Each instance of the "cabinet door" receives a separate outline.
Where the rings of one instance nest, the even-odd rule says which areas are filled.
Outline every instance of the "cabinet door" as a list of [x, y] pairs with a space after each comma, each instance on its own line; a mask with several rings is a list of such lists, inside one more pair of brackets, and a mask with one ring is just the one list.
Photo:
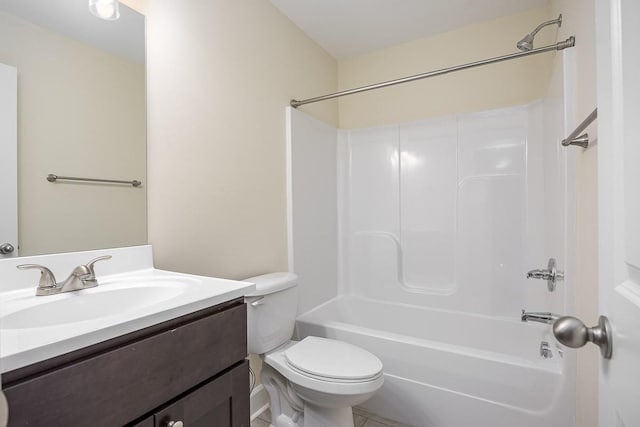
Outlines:
[[163, 410], [159, 411], [154, 415], [155, 427], [169, 427], [174, 422], [182, 421], [184, 427], [249, 427], [249, 393], [248, 360], [243, 363], [209, 382], [201, 386], [173, 404]]

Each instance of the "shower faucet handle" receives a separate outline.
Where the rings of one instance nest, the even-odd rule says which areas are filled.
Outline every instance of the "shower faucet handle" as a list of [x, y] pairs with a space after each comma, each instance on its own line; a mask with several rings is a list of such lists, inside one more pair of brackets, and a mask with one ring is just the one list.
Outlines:
[[545, 269], [533, 269], [535, 270], [530, 270], [527, 274], [527, 278], [541, 279], [548, 280], [552, 278], [552, 274], [549, 270]]
[[556, 283], [564, 279], [564, 272], [557, 269], [557, 264], [555, 258], [549, 258], [548, 265], [547, 269], [538, 269], [530, 270], [527, 274], [527, 279], [541, 279], [547, 281], [547, 287], [549, 292], [553, 292], [556, 287]]
[[532, 322], [530, 321], [541, 323], [549, 324], [553, 324], [553, 323], [562, 316], [553, 313], [547, 312], [528, 312], [522, 308], [521, 315], [521, 321], [524, 322]]

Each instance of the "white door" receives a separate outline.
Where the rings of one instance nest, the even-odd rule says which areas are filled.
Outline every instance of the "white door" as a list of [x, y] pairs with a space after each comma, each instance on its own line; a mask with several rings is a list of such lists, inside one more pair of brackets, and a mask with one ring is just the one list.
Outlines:
[[17, 255], [18, 238], [17, 221], [17, 68], [0, 63], [0, 201], [0, 258]]
[[599, 226], [600, 312], [609, 318], [613, 332], [613, 352], [611, 360], [602, 360], [600, 366], [600, 427], [640, 427], [640, 50], [637, 43], [640, 38], [638, 19], [640, 8], [639, 0], [596, 0], [598, 75], [598, 88]]

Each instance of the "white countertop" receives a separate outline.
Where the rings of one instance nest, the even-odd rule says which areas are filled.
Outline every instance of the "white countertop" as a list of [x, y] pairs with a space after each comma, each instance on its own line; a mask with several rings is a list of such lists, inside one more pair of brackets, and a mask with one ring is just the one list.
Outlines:
[[[254, 291], [256, 286], [250, 283], [158, 270], [151, 265], [151, 246], [137, 247], [0, 260], [0, 368], [3, 373], [73, 351], [237, 298]], [[24, 263], [35, 263], [45, 265], [53, 270], [59, 282], [65, 278], [73, 266], [84, 263], [93, 258], [108, 254], [114, 258], [96, 266], [99, 287], [48, 296], [34, 297], [38, 278], [37, 274], [24, 271], [14, 274], [15, 266]], [[83, 303], [92, 301], [100, 303], [91, 310], [102, 312], [96, 317], [88, 319], [77, 319], [77, 313], [53, 312], [44, 306], [51, 303], [50, 307], [78, 307], [81, 311]], [[118, 299], [120, 290], [134, 286], [138, 301], [133, 309], [126, 309], [130, 301]], [[25, 327], [20, 323], [21, 309], [37, 316], [25, 318]], [[40, 316], [38, 307], [45, 307]], [[101, 270], [112, 274], [104, 275]], [[145, 294], [148, 290], [149, 299]]]

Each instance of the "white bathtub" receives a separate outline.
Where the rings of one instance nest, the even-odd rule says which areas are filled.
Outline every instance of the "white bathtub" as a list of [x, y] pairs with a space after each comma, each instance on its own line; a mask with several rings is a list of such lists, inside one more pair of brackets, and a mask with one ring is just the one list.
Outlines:
[[[501, 319], [378, 301], [342, 295], [298, 317], [297, 332], [300, 338], [310, 335], [339, 339], [362, 347], [377, 355], [384, 362], [385, 386], [362, 407], [368, 411], [415, 427], [565, 427], [574, 425], [571, 402], [563, 402], [571, 376], [563, 372], [572, 354], [561, 355], [547, 325], [520, 322], [515, 312], [513, 319]], [[542, 340], [551, 343], [553, 358], [541, 358], [539, 348]]]

